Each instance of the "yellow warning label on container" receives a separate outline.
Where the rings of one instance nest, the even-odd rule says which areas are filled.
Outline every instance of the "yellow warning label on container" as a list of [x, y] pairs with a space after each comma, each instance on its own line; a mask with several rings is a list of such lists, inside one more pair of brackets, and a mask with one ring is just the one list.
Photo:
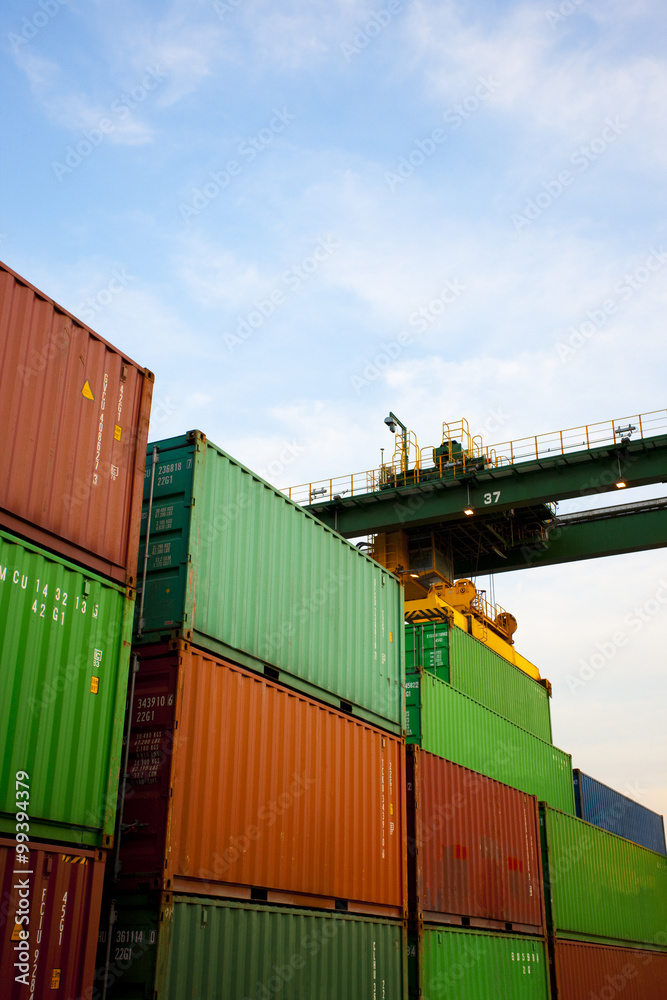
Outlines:
[[17, 941], [21, 940], [21, 932], [22, 928], [20, 923], [15, 923], [11, 938], [11, 941]]
[[56, 990], [60, 988], [61, 969], [52, 969], [50, 987], [51, 990]]
[[99, 676], [92, 676], [91, 679], [90, 692], [97, 695], [99, 688]]
[[390, 643], [393, 643], [393, 632], [390, 631], [389, 635], [389, 639]]
[[394, 814], [394, 810], [393, 803], [390, 803], [390, 815], [392, 815]]
[[82, 389], [82, 395], [86, 398], [94, 401], [95, 398], [88, 380], [87, 379]]
[[121, 438], [122, 430], [120, 426], [116, 424], [114, 428], [114, 438], [120, 442]]
[[88, 861], [86, 857], [78, 855], [71, 855], [61, 854], [60, 857], [62, 862], [67, 863], [83, 865], [87, 865]]

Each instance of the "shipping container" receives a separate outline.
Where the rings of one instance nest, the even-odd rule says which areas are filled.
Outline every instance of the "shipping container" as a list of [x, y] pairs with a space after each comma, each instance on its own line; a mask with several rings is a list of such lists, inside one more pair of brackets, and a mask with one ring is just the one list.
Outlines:
[[267, 679], [182, 643], [177, 649], [142, 647], [135, 685], [130, 735], [129, 776], [120, 856], [124, 884], [222, 896], [345, 909], [402, 918], [406, 910], [405, 823], [405, 749], [400, 739]]
[[413, 918], [432, 923], [445, 923], [541, 935], [545, 934], [538, 807], [535, 798], [499, 782], [414, 747], [409, 747], [407, 755], [408, 860], [410, 893], [410, 910]]
[[0, 263], [0, 425], [4, 434], [0, 465], [0, 526], [123, 584], [135, 586], [145, 455], [154, 375], [140, 367], [12, 270]]
[[13, 833], [17, 806], [15, 774], [27, 774], [29, 809], [31, 836], [86, 846], [110, 847], [113, 840], [134, 603], [122, 587], [6, 533], [0, 532], [0, 807], [0, 833]]
[[667, 866], [665, 857], [541, 803], [540, 816], [548, 930], [557, 937], [620, 944], [640, 944], [647, 948], [667, 948]]
[[421, 670], [406, 676], [406, 742], [511, 786], [574, 815], [575, 809], [570, 755], [517, 726], [431, 674]]
[[38, 843], [0, 839], [0, 883], [2, 891], [0, 915], [0, 992], [4, 1000], [47, 1000], [54, 997], [71, 998], [90, 997], [93, 985], [106, 853]]
[[545, 686], [505, 659], [478, 639], [445, 621], [406, 625], [406, 671], [422, 665], [427, 672], [451, 683], [454, 688], [468, 695], [498, 714], [547, 742], [553, 742], [548, 691]]
[[659, 853], [667, 854], [663, 817], [642, 805], [582, 772], [578, 769], [573, 769], [576, 812], [577, 817]]
[[273, 669], [273, 678], [400, 734], [403, 722], [403, 591], [395, 576], [211, 443], [197, 430], [182, 437], [158, 442], [154, 467], [152, 453], [147, 466], [140, 563], [143, 567], [147, 528], [150, 522], [146, 582], [137, 611], [144, 623], [137, 630], [137, 640], [150, 643], [176, 636], [254, 670]]
[[450, 681], [449, 627], [447, 622], [432, 622], [416, 623], [405, 622], [405, 655], [406, 671], [410, 672], [419, 666], [443, 680]]
[[622, 948], [579, 942], [556, 940], [550, 942], [550, 959], [553, 1000], [633, 1000], [663, 1000], [667, 995], [667, 954], [630, 948]]
[[466, 929], [454, 929], [424, 925], [410, 940], [409, 953], [410, 1000], [536, 1000], [550, 1000], [548, 956], [544, 939]]
[[[111, 929], [107, 1000], [230, 1000], [260, 1000], [276, 996], [292, 1000], [404, 1000], [407, 973], [405, 928], [403, 922], [320, 911], [245, 904], [212, 898], [165, 894], [156, 903], [148, 897], [120, 895], [116, 900], [117, 918]], [[98, 961], [101, 981], [107, 951], [103, 931]]]

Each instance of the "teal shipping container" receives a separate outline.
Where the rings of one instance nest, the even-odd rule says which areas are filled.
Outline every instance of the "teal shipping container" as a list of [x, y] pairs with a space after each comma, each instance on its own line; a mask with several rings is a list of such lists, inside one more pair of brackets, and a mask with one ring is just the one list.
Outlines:
[[457, 627], [444, 621], [406, 625], [406, 670], [420, 666], [498, 714], [545, 741], [552, 742], [552, 731], [548, 690], [544, 686], [476, 638]]
[[517, 726], [442, 680], [423, 670], [406, 675], [406, 742], [511, 786], [574, 815], [575, 807], [570, 755]]
[[667, 863], [664, 856], [570, 815], [540, 804], [540, 819], [548, 929], [552, 935], [565, 939], [620, 945], [640, 945], [644, 948], [667, 951]]
[[281, 908], [201, 897], [165, 894], [161, 899], [124, 895], [116, 899], [117, 920], [110, 926], [103, 914], [97, 976], [101, 988], [108, 953], [107, 1000], [266, 1000], [275, 996], [298, 1000], [404, 1000], [407, 975], [407, 947], [404, 923], [307, 909]]
[[[250, 668], [398, 734], [403, 726], [403, 593], [398, 578], [210, 442], [197, 430], [183, 436], [149, 445], [146, 473], [139, 568], [141, 594], [138, 601], [136, 640], [144, 644], [178, 636], [203, 649]], [[145, 585], [141, 582], [149, 530]]]
[[74, 845], [109, 848], [113, 841], [134, 604], [122, 587], [6, 533], [0, 532], [0, 811], [0, 832], [9, 836], [26, 835], [32, 840], [52, 840]]
[[472, 930], [452, 929], [424, 925], [419, 928], [419, 934], [411, 937], [409, 947], [410, 1000], [496, 1000], [550, 1000], [549, 965], [544, 938]]

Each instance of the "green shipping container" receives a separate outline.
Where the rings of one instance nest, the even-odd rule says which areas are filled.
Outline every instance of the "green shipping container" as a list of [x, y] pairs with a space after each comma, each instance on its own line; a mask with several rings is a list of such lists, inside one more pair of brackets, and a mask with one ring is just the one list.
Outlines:
[[421, 666], [493, 711], [543, 740], [552, 743], [549, 696], [545, 687], [476, 638], [457, 627], [443, 621], [406, 625], [406, 669]]
[[405, 623], [405, 652], [406, 670], [409, 671], [421, 666], [442, 680], [450, 681], [449, 637], [447, 623], [433, 622], [415, 624]]
[[548, 928], [559, 938], [620, 945], [640, 944], [644, 947], [666, 950], [664, 932], [667, 927], [667, 860], [661, 855], [577, 818], [541, 804], [540, 819]]
[[410, 995], [428, 1000], [549, 1000], [550, 994], [548, 959], [544, 939], [517, 935], [425, 926], [418, 939], [413, 938], [410, 943]]
[[424, 670], [406, 675], [406, 742], [509, 785], [574, 815], [575, 811], [571, 756], [511, 722]]
[[[240, 903], [212, 898], [166, 894], [161, 904], [140, 896], [122, 896], [116, 901], [117, 919], [111, 930], [108, 1000], [266, 1000], [277, 995], [294, 1000], [404, 1000], [407, 982], [406, 939], [403, 923], [328, 912]], [[101, 980], [106, 951], [106, 921], [103, 917], [98, 963]]]
[[[119, 586], [6, 533], [0, 532], [0, 790], [0, 833], [11, 836], [26, 832], [30, 840], [56, 840], [76, 845], [109, 848], [113, 841], [134, 603]], [[24, 826], [17, 828], [17, 810], [27, 815]]]
[[270, 677], [400, 734], [403, 722], [403, 594], [398, 578], [211, 443], [197, 430], [149, 447], [145, 485], [139, 576], [141, 580], [153, 466], [152, 447], [157, 447], [142, 627], [137, 629], [137, 641], [151, 643], [176, 633], [199, 647], [256, 670], [265, 670]]

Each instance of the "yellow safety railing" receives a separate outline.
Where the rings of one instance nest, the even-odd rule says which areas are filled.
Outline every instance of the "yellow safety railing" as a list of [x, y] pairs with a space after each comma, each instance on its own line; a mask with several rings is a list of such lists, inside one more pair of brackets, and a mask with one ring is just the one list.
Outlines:
[[369, 493], [390, 487], [420, 484], [425, 476], [464, 475], [480, 465], [496, 467], [538, 461], [610, 444], [621, 444], [625, 439], [636, 440], [667, 433], [667, 408], [643, 414], [637, 414], [621, 418], [518, 439], [484, 447], [479, 436], [471, 437], [465, 420], [451, 424], [443, 424], [443, 442], [457, 440], [464, 447], [460, 460], [453, 464], [451, 446], [449, 459], [445, 456], [434, 462], [434, 448], [418, 448], [415, 440], [409, 439], [409, 456], [415, 456], [407, 470], [403, 469], [404, 463], [399, 453], [391, 464], [385, 464], [376, 469], [282, 489], [289, 498], [304, 505]]

